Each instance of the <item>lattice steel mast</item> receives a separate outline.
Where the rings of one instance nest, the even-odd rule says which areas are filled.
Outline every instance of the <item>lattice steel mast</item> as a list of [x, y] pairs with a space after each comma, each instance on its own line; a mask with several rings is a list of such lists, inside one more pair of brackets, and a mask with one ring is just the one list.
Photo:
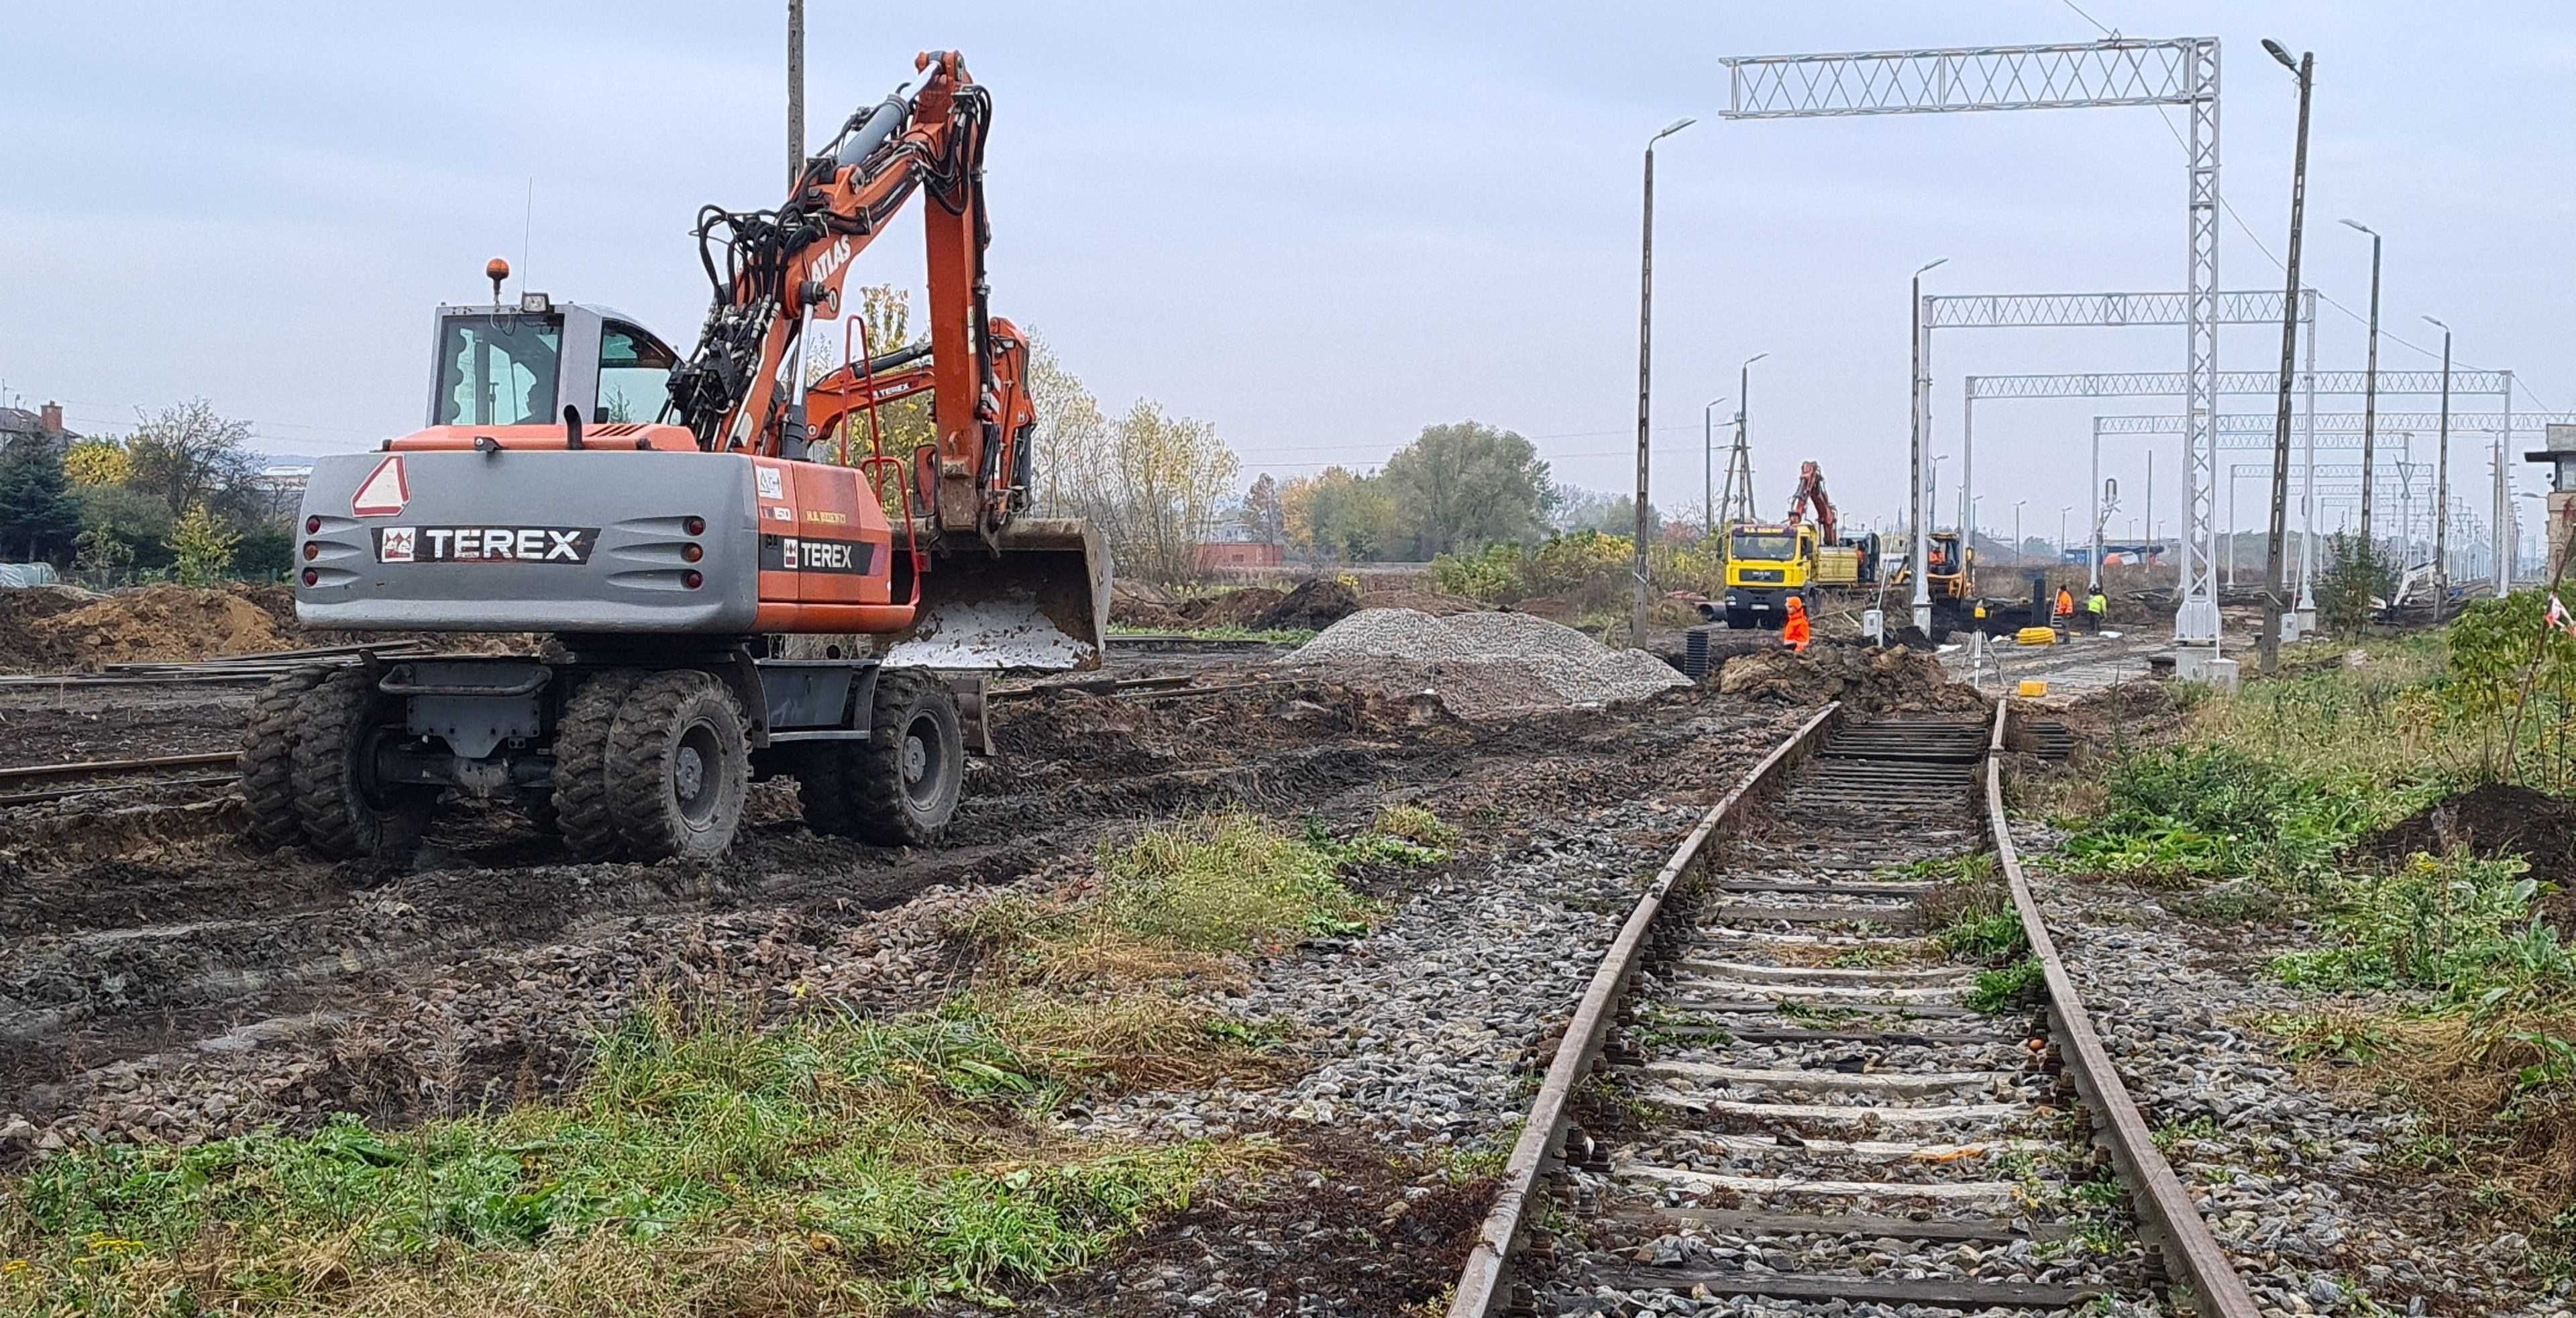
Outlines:
[[[2210, 568], [2214, 461], [2206, 425], [2215, 412], [2219, 312], [2216, 249], [2219, 196], [2219, 43], [2216, 38], [2114, 39], [2101, 42], [1728, 58], [1730, 100], [1723, 117], [1734, 119], [1834, 117], [1880, 114], [2180, 105], [2187, 108], [2186, 281], [2183, 295], [2192, 436], [2186, 447], [2190, 544], [2184, 553], [2184, 591], [2176, 622], [2177, 640], [2217, 645], [2218, 615]], [[1919, 582], [1925, 569], [1918, 540], [1914, 573]], [[1920, 326], [1927, 319], [1920, 308], [1908, 309]]]

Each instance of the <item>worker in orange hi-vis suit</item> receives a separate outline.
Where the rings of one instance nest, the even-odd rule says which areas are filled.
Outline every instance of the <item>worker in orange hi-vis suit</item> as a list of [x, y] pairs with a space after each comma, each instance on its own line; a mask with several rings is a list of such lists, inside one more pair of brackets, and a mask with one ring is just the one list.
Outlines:
[[1782, 630], [1784, 643], [1795, 652], [1803, 653], [1808, 647], [1812, 639], [1812, 629], [1803, 598], [1792, 594], [1788, 599]]

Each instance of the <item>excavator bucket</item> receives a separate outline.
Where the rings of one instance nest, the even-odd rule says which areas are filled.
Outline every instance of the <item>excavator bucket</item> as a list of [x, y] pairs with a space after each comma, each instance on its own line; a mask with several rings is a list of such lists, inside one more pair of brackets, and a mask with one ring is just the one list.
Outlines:
[[1088, 670], [1101, 666], [1110, 597], [1111, 559], [1091, 525], [1077, 519], [1020, 518], [1003, 530], [996, 549], [966, 536], [933, 557], [931, 568], [922, 578], [921, 604], [914, 626], [890, 637], [883, 656], [888, 664], [950, 669]]

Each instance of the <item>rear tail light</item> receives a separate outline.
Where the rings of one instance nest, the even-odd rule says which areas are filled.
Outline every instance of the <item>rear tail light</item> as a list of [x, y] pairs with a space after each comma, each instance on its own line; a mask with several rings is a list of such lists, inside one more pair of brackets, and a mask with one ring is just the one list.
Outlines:
[[303, 584], [309, 587], [317, 585], [319, 581], [319, 571], [310, 567], [302, 571], [301, 578]]
[[706, 528], [705, 520], [701, 517], [692, 515], [684, 518], [682, 522], [684, 533], [690, 536], [702, 535]]
[[306, 541], [302, 548], [302, 555], [305, 560], [310, 561], [317, 559], [321, 548], [318, 542]]
[[[703, 575], [696, 570], [688, 570], [681, 574], [682, 585], [689, 589], [699, 589], [703, 583]], [[312, 573], [308, 572], [308, 577], [312, 576]]]
[[685, 561], [694, 563], [703, 560], [703, 549], [699, 544], [691, 543], [683, 547], [682, 554]]
[[305, 522], [305, 530], [308, 535], [317, 534], [321, 528], [322, 520], [318, 515], [308, 516]]

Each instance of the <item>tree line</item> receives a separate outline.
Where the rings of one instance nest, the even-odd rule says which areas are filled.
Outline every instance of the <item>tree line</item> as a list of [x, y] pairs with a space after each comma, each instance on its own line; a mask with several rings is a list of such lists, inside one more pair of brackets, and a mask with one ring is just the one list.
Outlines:
[[0, 557], [43, 562], [104, 583], [172, 578], [200, 584], [231, 575], [272, 576], [290, 568], [292, 556], [291, 506], [259, 478], [264, 460], [249, 448], [250, 423], [223, 417], [201, 398], [142, 417], [129, 435], [80, 438], [63, 449], [39, 440], [19, 440], [0, 453]]

